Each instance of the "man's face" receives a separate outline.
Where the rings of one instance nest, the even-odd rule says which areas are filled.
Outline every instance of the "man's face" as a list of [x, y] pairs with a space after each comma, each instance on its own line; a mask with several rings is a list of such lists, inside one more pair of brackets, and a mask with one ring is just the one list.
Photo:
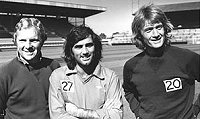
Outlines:
[[141, 35], [143, 36], [144, 43], [150, 47], [154, 48], [158, 48], [162, 46], [164, 43], [165, 38], [164, 34], [164, 30], [163, 26], [161, 22], [152, 24], [153, 23], [146, 22], [145, 25], [141, 31]]
[[95, 48], [92, 40], [91, 36], [87, 38], [80, 41], [73, 46], [72, 51], [76, 60], [79, 65], [83, 65], [85, 66], [90, 64], [92, 60], [94, 53]]
[[17, 50], [22, 58], [27, 61], [29, 61], [33, 59], [38, 54], [41, 49], [42, 44], [37, 33], [35, 28], [33, 27], [26, 29], [22, 29], [22, 30], [17, 32], [17, 36], [16, 41], [15, 40], [17, 46]]

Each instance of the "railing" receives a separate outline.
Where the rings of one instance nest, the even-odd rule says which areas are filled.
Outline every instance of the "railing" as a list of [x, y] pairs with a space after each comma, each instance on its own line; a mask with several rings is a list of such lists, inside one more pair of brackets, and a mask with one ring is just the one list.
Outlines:
[[200, 44], [200, 28], [193, 28], [191, 29], [177, 29], [173, 30], [170, 34], [172, 35], [172, 37], [171, 41], [175, 43], [178, 42], [185, 42], [189, 44]]
[[16, 2], [25, 3], [38, 4], [42, 5], [40, 4], [46, 5], [50, 5], [62, 7], [66, 7], [77, 8], [86, 9], [101, 10], [105, 11], [106, 9], [105, 7], [97, 6], [88, 5], [78, 4], [73, 3], [61, 2], [54, 0], [55, 1], [51, 0], [0, 0], [1, 1]]
[[[52, 47], [63, 46], [64, 41], [46, 41], [43, 46], [46, 47]], [[5, 43], [0, 43], [0, 49], [12, 49], [17, 47], [13, 44], [15, 43], [9, 42]]]

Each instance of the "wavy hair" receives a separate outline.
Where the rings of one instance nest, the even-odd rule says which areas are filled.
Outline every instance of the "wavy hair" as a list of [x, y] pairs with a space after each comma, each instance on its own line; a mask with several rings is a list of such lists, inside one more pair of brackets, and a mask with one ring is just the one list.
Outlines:
[[148, 4], [141, 7], [136, 13], [134, 19], [132, 23], [132, 32], [134, 37], [133, 38], [133, 42], [136, 47], [144, 51], [145, 47], [143, 40], [143, 36], [141, 34], [141, 30], [145, 25], [146, 22], [153, 23], [159, 23], [161, 22], [164, 28], [164, 32], [165, 40], [164, 44], [169, 45], [170, 45], [170, 35], [167, 34], [172, 31], [173, 27], [173, 26], [169, 20], [167, 18], [164, 12], [159, 8], [152, 4]]
[[89, 37], [90, 35], [94, 44], [95, 49], [94, 54], [93, 60], [91, 61], [94, 61], [98, 63], [101, 60], [102, 56], [102, 48], [101, 39], [98, 35], [94, 33], [92, 29], [83, 25], [80, 26], [77, 26], [73, 27], [67, 35], [65, 39], [65, 42], [63, 47], [64, 51], [64, 55], [63, 59], [64, 59], [69, 69], [73, 70], [75, 67], [77, 63], [74, 57], [74, 55], [72, 51], [73, 46], [80, 41], [85, 39]]
[[16, 41], [18, 33], [17, 35], [17, 33], [22, 30], [25, 29], [31, 28], [32, 27], [36, 28], [36, 32], [37, 32], [39, 36], [41, 41], [44, 43], [44, 42], [47, 38], [47, 37], [43, 24], [36, 18], [23, 18], [16, 24], [15, 28], [15, 32], [13, 36], [14, 43]]

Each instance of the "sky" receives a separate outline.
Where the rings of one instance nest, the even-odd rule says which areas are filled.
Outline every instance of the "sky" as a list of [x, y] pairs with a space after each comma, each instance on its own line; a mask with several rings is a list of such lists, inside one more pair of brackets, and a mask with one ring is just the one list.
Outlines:
[[58, 0], [60, 1], [72, 3], [90, 5], [106, 7], [106, 11], [92, 16], [88, 17], [85, 19], [86, 24], [92, 28], [98, 35], [101, 33], [107, 34], [105, 35], [109, 37], [114, 33], [117, 32], [127, 32], [131, 33], [131, 25], [133, 18], [132, 13], [133, 13], [141, 6], [147, 3], [152, 3], [160, 5], [165, 4], [169, 4], [187, 2], [196, 2], [200, 0]]

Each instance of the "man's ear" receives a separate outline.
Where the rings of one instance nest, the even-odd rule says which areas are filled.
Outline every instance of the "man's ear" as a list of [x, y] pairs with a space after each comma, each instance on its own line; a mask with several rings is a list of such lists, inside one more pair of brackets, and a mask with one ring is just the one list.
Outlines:
[[43, 46], [45, 41], [41, 41], [41, 48]]
[[47, 34], [43, 34], [41, 37], [41, 39], [45, 42], [47, 39]]
[[16, 43], [16, 39], [17, 37], [16, 32], [13, 36], [12, 41], [14, 44], [14, 45], [18, 45]]

